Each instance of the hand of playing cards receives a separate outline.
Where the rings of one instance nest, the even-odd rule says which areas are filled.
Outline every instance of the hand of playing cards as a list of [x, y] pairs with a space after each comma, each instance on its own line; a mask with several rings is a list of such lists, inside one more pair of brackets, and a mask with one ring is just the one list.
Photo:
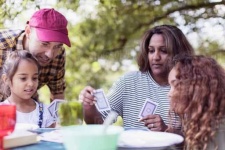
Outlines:
[[50, 103], [48, 107], [49, 113], [50, 113], [52, 117], [57, 118], [58, 118], [58, 114], [59, 104], [67, 101], [65, 100], [60, 99], [56, 99], [54, 100]]
[[103, 90], [102, 89], [99, 89], [95, 90], [93, 94], [97, 100], [97, 101], [95, 105], [99, 112], [100, 111], [104, 111], [111, 110], [108, 100], [105, 95]]
[[147, 98], [139, 114], [139, 118], [142, 118], [148, 115], [154, 114], [156, 111], [158, 104], [154, 102]]

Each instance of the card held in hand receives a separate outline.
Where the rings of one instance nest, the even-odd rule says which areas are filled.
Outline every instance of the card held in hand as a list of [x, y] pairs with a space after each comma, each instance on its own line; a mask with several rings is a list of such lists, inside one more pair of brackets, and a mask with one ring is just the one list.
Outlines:
[[95, 104], [99, 112], [100, 111], [104, 111], [111, 110], [108, 100], [105, 95], [103, 90], [102, 89], [98, 89], [92, 94], [96, 97], [97, 100], [96, 104]]
[[54, 101], [52, 102], [48, 105], [48, 110], [52, 117], [54, 117], [55, 109], [55, 102]]
[[55, 116], [53, 117], [58, 118], [58, 114], [59, 106], [60, 103], [64, 103], [68, 101], [61, 99], [55, 99], [52, 101], [55, 101]]
[[48, 107], [49, 113], [50, 113], [52, 117], [57, 118], [58, 118], [58, 114], [59, 104], [65, 102], [66, 102], [66, 100], [60, 99], [54, 99], [50, 104]]
[[139, 114], [139, 118], [142, 118], [148, 115], [154, 114], [155, 113], [158, 106], [158, 104], [152, 101], [148, 98], [147, 98]]

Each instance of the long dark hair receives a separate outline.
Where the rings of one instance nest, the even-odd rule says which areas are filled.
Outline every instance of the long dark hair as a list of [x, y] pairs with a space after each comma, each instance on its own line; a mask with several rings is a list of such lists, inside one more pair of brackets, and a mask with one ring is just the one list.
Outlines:
[[141, 49], [139, 54], [137, 58], [137, 61], [139, 68], [140, 71], [143, 72], [149, 71], [150, 68], [148, 58], [148, 48], [151, 37], [155, 34], [161, 34], [163, 37], [165, 41], [165, 45], [168, 52], [170, 54], [173, 56], [177, 55], [178, 54], [187, 54], [191, 55], [194, 54], [194, 50], [190, 43], [189, 43], [187, 39], [181, 30], [175, 26], [169, 25], [159, 25], [161, 26], [157, 26], [149, 30], [145, 33], [143, 37], [140, 45]]

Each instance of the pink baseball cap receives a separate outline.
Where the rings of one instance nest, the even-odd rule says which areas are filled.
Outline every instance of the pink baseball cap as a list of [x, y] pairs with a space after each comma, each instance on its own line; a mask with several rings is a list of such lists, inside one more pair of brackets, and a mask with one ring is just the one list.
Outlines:
[[37, 37], [38, 35], [39, 40], [43, 41], [52, 42], [60, 42], [65, 44], [70, 47], [71, 45], [68, 35], [67, 25], [67, 21], [65, 17], [60, 13], [57, 11], [53, 9], [40, 9], [39, 11], [35, 12], [28, 23], [31, 27], [35, 27], [37, 32]]

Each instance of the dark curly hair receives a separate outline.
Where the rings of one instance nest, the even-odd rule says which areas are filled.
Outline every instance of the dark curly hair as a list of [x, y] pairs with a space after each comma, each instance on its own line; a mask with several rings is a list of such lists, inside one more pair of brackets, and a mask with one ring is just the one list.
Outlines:
[[[170, 110], [174, 112], [179, 115], [182, 121], [183, 129], [185, 137], [185, 142], [189, 150], [193, 149], [197, 149], [206, 150], [209, 142], [216, 144], [213, 138], [225, 114], [225, 70], [212, 58], [205, 56], [199, 55], [197, 56], [176, 56], [173, 61], [174, 65], [173, 69], [176, 73], [176, 80], [172, 83], [171, 83], [174, 87], [173, 93], [171, 94], [170, 101]], [[214, 148], [217, 149], [217, 146]]]

